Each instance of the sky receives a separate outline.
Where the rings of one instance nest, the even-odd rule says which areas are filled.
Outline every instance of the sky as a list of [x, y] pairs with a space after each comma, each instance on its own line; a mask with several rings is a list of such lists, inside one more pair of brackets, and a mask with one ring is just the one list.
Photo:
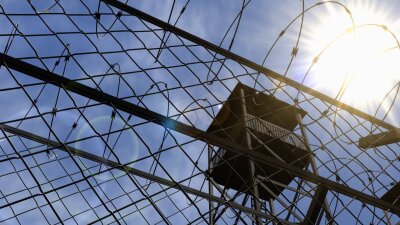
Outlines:
[[[321, 176], [343, 183], [362, 192], [380, 197], [393, 182], [397, 182], [400, 174], [398, 160], [399, 146], [395, 144], [362, 151], [357, 145], [358, 138], [384, 129], [372, 130], [376, 126], [343, 110], [339, 110], [320, 100], [287, 86], [276, 89], [278, 83], [231, 60], [226, 60], [223, 68], [220, 63], [198, 63], [213, 60], [213, 54], [200, 46], [182, 47], [182, 40], [166, 32], [167, 46], [155, 61], [163, 31], [139, 32], [158, 28], [123, 13], [122, 20], [115, 20], [118, 11], [96, 1], [33, 1], [0, 0], [0, 50], [5, 53], [12, 28], [18, 27], [18, 34], [9, 46], [7, 54], [105, 92], [205, 131], [238, 81], [292, 104], [298, 99], [300, 107], [309, 113], [304, 119], [311, 149], [316, 156]], [[187, 0], [131, 1], [127, 4], [184, 30], [330, 96], [336, 99], [347, 73], [362, 74], [361, 78], [356, 74], [343, 95], [337, 98], [345, 102], [397, 126], [398, 105], [395, 91], [390, 92], [388, 99], [380, 106], [381, 98], [397, 83], [398, 51], [387, 48], [395, 47], [400, 24], [396, 14], [400, 6], [398, 1], [330, 1], [314, 6], [318, 1], [304, 1], [305, 15], [301, 23], [302, 1], [226, 1], [219, 0], [189, 1], [183, 14], [178, 17]], [[0, 101], [4, 107], [0, 111], [0, 121], [44, 137], [65, 142], [69, 145], [117, 161], [170, 180], [181, 181], [185, 185], [207, 192], [207, 182], [202, 171], [207, 170], [207, 151], [205, 143], [119, 111], [113, 116], [113, 108], [102, 105], [95, 105], [84, 110], [75, 108], [96, 102], [50, 85], [36, 84], [40, 81], [14, 71], [10, 73], [3, 65], [0, 69]], [[136, 189], [136, 184], [150, 186], [144, 191], [151, 195], [166, 187], [135, 177], [131, 177], [116, 169], [93, 175], [106, 167], [82, 158], [72, 157], [60, 150], [54, 150], [47, 154], [45, 146], [16, 136], [1, 140], [0, 205], [27, 197], [44, 191], [68, 185], [45, 195], [55, 209], [50, 208], [43, 195], [0, 209], [0, 224], [34, 224], [57, 223], [56, 212], [66, 224], [85, 224], [143, 197]], [[365, 207], [359, 202], [329, 191], [328, 200], [339, 223], [385, 224], [384, 212], [371, 206]], [[189, 198], [173, 188], [152, 197], [160, 200], [157, 204], [173, 224], [185, 224], [200, 216], [196, 208], [188, 204]], [[141, 201], [115, 214], [124, 223], [154, 224], [162, 220], [154, 207], [147, 206], [148, 200]], [[385, 51], [383, 61], [359, 61], [365, 53]], [[294, 193], [286, 190], [282, 203], [275, 202], [277, 212], [284, 211], [284, 204], [289, 204]], [[297, 213], [304, 214], [311, 198], [305, 197], [297, 203]], [[360, 90], [371, 84], [380, 86], [376, 81], [386, 81], [376, 100], [370, 96], [378, 95], [378, 90]], [[227, 31], [239, 13], [243, 4], [247, 4], [234, 37], [236, 23]], [[160, 164], [154, 172], [154, 158], [147, 156], [161, 149], [165, 150], [159, 155]], [[207, 201], [190, 196], [204, 213], [208, 207]], [[228, 209], [221, 223], [231, 224], [233, 212]], [[342, 49], [354, 48], [353, 37], [358, 42], [356, 53], [346, 54]], [[327, 45], [348, 29], [350, 33]], [[399, 217], [389, 214], [394, 225], [399, 221]], [[94, 14], [101, 11], [100, 23], [95, 21]], [[106, 224], [113, 222], [112, 215], [101, 221]], [[50, 134], [47, 124], [51, 124], [55, 133]], [[36, 108], [29, 109], [37, 96]], [[310, 186], [302, 185], [303, 191], [310, 191]], [[60, 111], [54, 116], [50, 113], [54, 108]], [[128, 124], [134, 128], [120, 132]], [[129, 28], [135, 32], [117, 32]], [[115, 75], [103, 77], [98, 75], [109, 73]], [[293, 58], [293, 47], [299, 50]], [[26, 116], [33, 117], [18, 124]], [[174, 9], [169, 20], [171, 8], [175, 1]], [[293, 133], [301, 134], [298, 126]], [[290, 186], [296, 188], [298, 183], [292, 182]], [[174, 213], [186, 207], [184, 213]], [[385, 74], [371, 75], [382, 70]], [[26, 85], [25, 94], [20, 84]], [[108, 28], [111, 33], [101, 33]], [[243, 194], [236, 201], [241, 203]], [[318, 63], [312, 63], [317, 55]], [[35, 35], [53, 33], [58, 35]], [[115, 134], [107, 135], [110, 129]], [[285, 212], [277, 217], [284, 218]], [[199, 174], [188, 181], [193, 174]], [[211, 67], [211, 74], [206, 66]]]

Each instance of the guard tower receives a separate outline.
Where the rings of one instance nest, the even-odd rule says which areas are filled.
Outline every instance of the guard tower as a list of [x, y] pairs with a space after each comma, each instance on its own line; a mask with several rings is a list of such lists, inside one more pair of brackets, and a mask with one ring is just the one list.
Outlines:
[[[240, 83], [238, 83], [210, 126], [206, 132], [215, 134], [220, 137], [250, 148], [250, 149], [293, 165], [299, 168], [303, 168], [307, 166], [310, 160], [309, 153], [305, 145], [302, 137], [293, 133], [293, 131], [298, 124], [299, 119], [303, 118], [306, 114], [306, 112], [264, 93], [260, 93], [255, 90]], [[250, 194], [252, 192], [254, 195], [254, 190], [246, 187], [254, 182], [255, 177], [269, 177], [269, 181], [264, 181], [263, 184], [253, 185], [258, 199], [273, 200], [277, 197], [294, 178], [287, 173], [267, 165], [255, 166], [253, 162], [245, 155], [238, 155], [234, 153], [220, 148], [215, 155], [211, 158], [210, 166], [213, 168], [210, 174], [214, 181], [223, 186]]]

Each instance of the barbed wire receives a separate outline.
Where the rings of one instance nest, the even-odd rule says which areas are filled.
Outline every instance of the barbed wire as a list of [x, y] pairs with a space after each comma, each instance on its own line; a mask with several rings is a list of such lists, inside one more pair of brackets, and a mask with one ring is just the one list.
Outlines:
[[[56, 0], [44, 2], [25, 0], [20, 8], [4, 3], [0, 5], [0, 23], [5, 25], [0, 34], [0, 45], [3, 54], [8, 55], [71, 81], [68, 85], [55, 81], [45, 82], [28, 77], [29, 72], [20, 72], [7, 62], [1, 62], [0, 101], [8, 107], [0, 115], [0, 167], [4, 168], [0, 173], [0, 223], [31, 224], [133, 224], [244, 224], [255, 223], [290, 224], [304, 222], [315, 223], [308, 215], [308, 207], [323, 184], [302, 178], [284, 167], [271, 170], [251, 155], [234, 153], [212, 143], [207, 135], [222, 136], [227, 142], [265, 154], [278, 162], [296, 167], [303, 172], [327, 179], [348, 188], [378, 199], [399, 183], [399, 145], [395, 143], [361, 150], [358, 140], [369, 135], [389, 131], [385, 128], [252, 68], [234, 58], [226, 57], [204, 45], [196, 44], [176, 33], [145, 20], [138, 14], [112, 6], [108, 1], [64, 1]], [[337, 7], [348, 17], [352, 28], [338, 34], [309, 61], [308, 66], [295, 81], [306, 86], [312, 71], [328, 50], [349, 33], [356, 35], [358, 29], [378, 28], [391, 36], [398, 45], [390, 49], [384, 49], [382, 54], [400, 48], [396, 33], [384, 24], [357, 24], [352, 8], [339, 1], [325, 1], [312, 4], [303, 0], [298, 3], [300, 8], [276, 36], [260, 57], [261, 66], [273, 64], [272, 57], [282, 51], [278, 44], [284, 43], [293, 47], [286, 61], [282, 62], [282, 76], [288, 78], [297, 61], [304, 57], [306, 28], [311, 25], [306, 15], [312, 15], [328, 6]], [[350, 197], [329, 187], [323, 201], [318, 203], [324, 212], [317, 220], [321, 223], [332, 224], [354, 223], [359, 224], [396, 224], [399, 220], [398, 214], [372, 204], [354, 196]], [[262, 3], [251, 0], [243, 0], [232, 8], [223, 7], [227, 14], [216, 23], [219, 33], [214, 41], [218, 47], [226, 45], [226, 50], [239, 49], [248, 27], [253, 23], [251, 15]], [[305, 112], [302, 120], [292, 130], [286, 129], [284, 135], [261, 140], [259, 132], [246, 125], [255, 121], [262, 121], [292, 107], [295, 115]], [[161, 7], [167, 18], [160, 18], [175, 27], [193, 16], [200, 3], [184, 0], [171, 0]], [[97, 101], [76, 92], [76, 82], [123, 101], [126, 105], [139, 107], [153, 114], [139, 116], [120, 109], [115, 102]], [[380, 119], [384, 121], [398, 110], [396, 103], [400, 85], [396, 82], [377, 105], [373, 115], [377, 119], [380, 110], [385, 110]], [[259, 96], [268, 96], [287, 105], [260, 114], [250, 119], [232, 105], [236, 101], [243, 101], [261, 108], [269, 108], [268, 101]], [[206, 136], [191, 136], [163, 120], [158, 126], [152, 118], [155, 113], [201, 131], [208, 131]], [[279, 153], [283, 148], [295, 153], [299, 149], [283, 139], [297, 137], [307, 152], [290, 161]], [[351, 80], [345, 79], [333, 99], [342, 101]], [[232, 187], [216, 178], [215, 171], [221, 171], [226, 179], [237, 179], [238, 187]], [[254, 91], [230, 97], [238, 83]], [[244, 174], [244, 166], [252, 165], [260, 177]], [[131, 1], [120, 2], [139, 10], [141, 4]], [[281, 141], [281, 149], [274, 151], [272, 145]], [[260, 122], [262, 129], [273, 132], [264, 122]], [[286, 177], [288, 184], [280, 183], [277, 177]], [[207, 8], [220, 7], [217, 3], [211, 3]], [[285, 118], [276, 118], [277, 123], [285, 123]], [[247, 134], [252, 141], [250, 146], [245, 140]], [[247, 164], [241, 165], [237, 162], [246, 159]], [[163, 14], [154, 9], [156, 17]], [[262, 192], [270, 197], [257, 196]], [[29, 215], [34, 215], [35, 220], [29, 220]]]

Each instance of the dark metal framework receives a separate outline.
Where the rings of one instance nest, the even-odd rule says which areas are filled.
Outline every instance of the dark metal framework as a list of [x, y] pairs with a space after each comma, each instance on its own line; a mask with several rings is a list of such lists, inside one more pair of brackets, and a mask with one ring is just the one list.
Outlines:
[[[244, 11], [251, 1], [245, 0], [233, 24], [237, 24], [229, 49], [225, 49], [176, 27], [172, 25], [135, 8], [134, 2], [111, 0], [92, 1], [76, 0], [72, 7], [63, 1], [55, 0], [43, 11], [38, 11], [35, 1], [22, 1], [21, 8], [1, 7], [0, 22], [5, 28], [0, 35], [5, 50], [0, 55], [0, 73], [5, 85], [0, 85], [1, 105], [11, 105], [0, 116], [1, 125], [0, 184], [0, 223], [21, 224], [87, 224], [252, 224], [339, 224], [348, 223], [395, 224], [399, 221], [400, 209], [396, 199], [380, 198], [399, 182], [399, 145], [394, 143], [369, 151], [376, 143], [362, 144], [360, 149], [357, 140], [375, 132], [397, 132], [398, 128], [382, 120], [315, 90], [301, 83], [233, 53], [231, 48]], [[206, 129], [233, 88], [233, 84], [239, 82], [252, 86], [259, 91], [272, 95], [298, 107], [308, 113], [293, 133], [307, 137], [303, 140], [310, 153], [311, 163], [305, 170], [259, 153], [230, 139], [224, 139]], [[243, 182], [247, 192], [236, 191], [217, 184], [210, 176], [210, 159], [216, 155], [220, 148], [247, 157], [260, 169], [263, 165], [271, 166], [288, 175], [293, 181], [288, 185], [280, 184], [267, 175], [254, 178], [254, 184]], [[262, 187], [271, 192], [262, 182], [269, 181], [285, 190], [269, 202], [255, 197], [254, 187]], [[190, 0], [184, 2], [176, 20], [180, 19], [190, 5]], [[28, 29], [35, 20], [37, 29]], [[170, 18], [176, 6], [173, 0]], [[67, 26], [54, 24], [56, 19]], [[316, 3], [312, 8], [329, 3]], [[18, 17], [24, 18], [21, 23], [16, 23]], [[209, 73], [216, 78], [209, 81]]]

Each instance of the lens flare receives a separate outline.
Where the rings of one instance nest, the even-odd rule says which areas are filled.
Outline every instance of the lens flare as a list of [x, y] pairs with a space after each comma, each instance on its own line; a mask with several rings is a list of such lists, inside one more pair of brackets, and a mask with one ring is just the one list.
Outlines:
[[[108, 144], [111, 148], [115, 146], [113, 150], [122, 164], [128, 163], [133, 161], [138, 158], [139, 147], [138, 138], [132, 130], [127, 129], [123, 131], [119, 137], [119, 132], [116, 132], [110, 136]], [[84, 141], [80, 141], [75, 144], [75, 147], [79, 149], [83, 149], [93, 154], [115, 161], [115, 158], [108, 148], [104, 153], [105, 143], [98, 137], [94, 137]], [[100, 134], [107, 133], [111, 120], [110, 116], [100, 116], [88, 121]], [[77, 140], [83, 139], [87, 137], [95, 136], [96, 135], [88, 123], [85, 123], [79, 130], [77, 134]], [[103, 181], [108, 180], [113, 178], [113, 174], [115, 176], [126, 174], [122, 171], [112, 169], [112, 174], [108, 171], [103, 172], [94, 177], [98, 180]], [[120, 117], [114, 117], [113, 126], [111, 132], [124, 128], [126, 128], [125, 123]], [[93, 169], [85, 170], [86, 175], [99, 172], [99, 168], [98, 166]], [[108, 168], [104, 165], [101, 166], [101, 172]], [[103, 135], [105, 141], [107, 137]], [[118, 142], [115, 144], [117, 138], [118, 138]]]

